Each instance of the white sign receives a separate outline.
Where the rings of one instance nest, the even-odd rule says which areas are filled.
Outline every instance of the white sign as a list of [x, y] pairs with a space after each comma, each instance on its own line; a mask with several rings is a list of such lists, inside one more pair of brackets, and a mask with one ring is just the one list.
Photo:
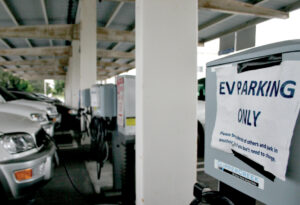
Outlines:
[[245, 181], [243, 182], [248, 183], [259, 188], [263, 190], [264, 188], [264, 179], [260, 177], [248, 172], [233, 166], [224, 162], [223, 162], [216, 159], [214, 161], [214, 165], [215, 169], [217, 169], [229, 174], [239, 179]]
[[264, 166], [264, 169], [284, 181], [288, 162], [290, 145], [294, 129], [299, 112], [300, 102], [300, 62], [294, 61], [285, 61], [280, 65], [262, 69], [238, 73], [236, 65], [225, 66], [216, 68], [217, 82], [217, 111], [216, 120], [211, 143], [212, 147], [231, 153], [233, 150]]

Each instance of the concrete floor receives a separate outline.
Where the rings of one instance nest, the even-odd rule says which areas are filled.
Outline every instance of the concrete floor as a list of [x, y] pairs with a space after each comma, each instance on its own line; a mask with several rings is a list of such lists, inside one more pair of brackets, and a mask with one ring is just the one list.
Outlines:
[[[102, 204], [117, 204], [114, 200], [104, 199], [103, 196], [95, 193], [100, 193], [100, 186], [108, 188], [112, 186], [113, 183], [112, 178], [112, 166], [108, 161], [102, 169], [101, 180], [97, 180], [96, 173], [96, 163], [92, 161], [88, 161], [89, 157], [89, 148], [84, 146], [80, 148], [64, 149], [59, 152], [61, 162], [59, 166], [56, 167], [53, 179], [38, 191], [35, 199], [29, 205], [66, 205], [70, 204], [75, 205]], [[204, 173], [204, 166], [203, 159], [199, 159], [197, 169], [197, 180], [208, 187], [213, 190], [218, 190], [218, 181], [215, 179]], [[63, 165], [64, 163], [71, 179], [78, 190], [75, 190], [68, 178], [66, 171]], [[257, 205], [263, 205], [263, 204], [257, 201]]]
[[[86, 155], [85, 150], [79, 149], [67, 149], [69, 150], [64, 150], [59, 153], [61, 162], [60, 166], [56, 167], [53, 179], [38, 192], [34, 205], [57, 205], [62, 204], [66, 205], [70, 204], [75, 205], [85, 205], [89, 204], [88, 198], [94, 195], [94, 191], [93, 186], [90, 180], [89, 175], [85, 167], [84, 160], [86, 159]], [[81, 193], [80, 195], [72, 186], [67, 176], [64, 166], [62, 166], [64, 160], [67, 169], [72, 180], [73, 180], [74, 184]], [[84, 195], [84, 197], [81, 196]]]

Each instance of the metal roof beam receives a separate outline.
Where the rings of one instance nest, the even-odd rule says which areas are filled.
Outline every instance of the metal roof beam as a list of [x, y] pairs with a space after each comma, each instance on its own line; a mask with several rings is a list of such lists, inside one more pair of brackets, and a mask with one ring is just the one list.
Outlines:
[[26, 68], [11, 68], [5, 69], [5, 71], [12, 72], [36, 72], [37, 74], [41, 73], [50, 72], [55, 72], [61, 74], [65, 74], [65, 72], [57, 66], [49, 65], [51, 66], [38, 66]]
[[0, 56], [21, 56], [19, 55], [26, 56], [70, 56], [72, 53], [71, 47], [67, 46], [57, 46], [55, 47], [44, 47], [26, 48], [20, 48], [8, 49], [4, 49], [0, 50]]
[[111, 50], [98, 49], [97, 52], [97, 57], [106, 58], [118, 58], [129, 59], [133, 59], [135, 58], [135, 54], [130, 52], [126, 52]]
[[[5, 1], [6, 0], [0, 0], [1, 3], [7, 13], [15, 25], [18, 26], [20, 25], [13, 14], [8, 6]], [[28, 39], [26, 38], [25, 40], [29, 47], [32, 47], [32, 45]]]
[[23, 79], [28, 80], [37, 80], [52, 79], [63, 80], [65, 79], [65, 75], [53, 74], [47, 74], [35, 75], [29, 74], [31, 75], [27, 74], [18, 74], [20, 75], [16, 75]]
[[[25, 48], [5, 49], [0, 50], [0, 56], [18, 56], [20, 55], [29, 56], [70, 56], [72, 55], [72, 51], [71, 46], [56, 46], [54, 47], [45, 47]], [[133, 52], [126, 52], [111, 50], [98, 49], [97, 51], [97, 55], [98, 57], [107, 58], [115, 58], [134, 59], [135, 57], [135, 53]]]
[[[66, 24], [67, 25], [48, 25], [28, 26], [6, 27], [0, 28], [0, 38], [6, 38], [10, 37], [17, 38], [28, 38], [51, 39], [74, 40], [79, 40], [79, 24], [70, 25]], [[122, 42], [135, 42], [135, 33], [130, 31], [124, 31], [105, 28], [99, 27], [97, 30], [97, 39], [105, 41]]]
[[[201, 24], [198, 28], [199, 31], [209, 28], [213, 26], [215, 26], [225, 21], [225, 20], [229, 20], [231, 18], [237, 16], [234, 14], [224, 14], [220, 16], [209, 21], [204, 23], [205, 24]], [[267, 2], [271, 0], [263, 0], [259, 2], [255, 3], [257, 4], [252, 4], [258, 6]]]
[[48, 65], [61, 65], [63, 66], [68, 65], [68, 60], [67, 58], [63, 58], [61, 59], [45, 59], [31, 60], [27, 60], [9, 61], [2, 61], [0, 62], [0, 66], [20, 65], [29, 65], [31, 66], [38, 65], [42, 66], [41, 65], [45, 66]]
[[[10, 49], [11, 48], [10, 45], [7, 44], [4, 40], [0, 38], [0, 43], [2, 43], [6, 48]], [[4, 60], [4, 61], [8, 61], [8, 60], [2, 57], [0, 58]], [[20, 56], [19, 57], [22, 61], [24, 58]]]
[[135, 41], [135, 32], [129, 31], [117, 30], [104, 28], [98, 27], [97, 30], [97, 39], [100, 40], [105, 41], [122, 42], [130, 42], [134, 43]]
[[117, 15], [124, 4], [124, 2], [119, 2], [119, 3], [112, 14], [109, 19], [105, 25], [106, 28], [110, 26], [110, 25], [113, 21]]
[[[206, 38], [200, 39], [199, 42], [204, 43], [221, 37], [228, 34], [239, 31], [258, 24], [264, 22], [269, 19], [261, 18], [255, 18], [255, 19], [248, 21], [242, 24], [235, 27], [229, 29], [208, 37]], [[300, 8], [300, 1], [298, 1], [279, 10], [286, 12], [290, 12], [296, 10]]]
[[[97, 64], [98, 66], [103, 67], [119, 67], [130, 68], [134, 68], [134, 65], [125, 64], [121, 64], [112, 62], [108, 62], [98, 61]], [[0, 64], [1, 66], [1, 61]]]
[[227, 13], [234, 14], [251, 15], [264, 18], [275, 18], [286, 19], [290, 16], [289, 15], [288, 13], [272, 9], [266, 8], [243, 2], [242, 2], [235, 0], [198, 0], [198, 3], [199, 9], [203, 9], [201, 8]]
[[8, 27], [4, 27], [0, 28], [0, 37], [5, 38], [10, 38], [8, 37], [17, 38], [24, 38], [28, 37], [32, 38], [51, 39], [55, 39], [72, 40], [73, 32], [73, 25], [40, 25], [36, 26], [26, 26]]

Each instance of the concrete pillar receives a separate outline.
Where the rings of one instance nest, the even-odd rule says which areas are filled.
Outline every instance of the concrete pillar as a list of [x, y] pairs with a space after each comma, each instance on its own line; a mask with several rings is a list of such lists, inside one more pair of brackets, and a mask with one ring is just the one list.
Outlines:
[[66, 74], [65, 83], [64, 93], [65, 95], [65, 102], [67, 105], [71, 105], [72, 103], [72, 99], [71, 95], [72, 97], [71, 84], [72, 84], [71, 81], [71, 65], [72, 67], [71, 62], [72, 62], [71, 59], [73, 57], [70, 57], [69, 60], [69, 66]]
[[[76, 40], [72, 40], [72, 56], [69, 63], [68, 73], [70, 80], [67, 81], [66, 92], [71, 92], [71, 97], [67, 100], [67, 104], [75, 108], [78, 108], [79, 102], [79, 91], [86, 88], [90, 88], [96, 82], [97, 78], [97, 35], [96, 37], [97, 29], [97, 0], [81, 0], [80, 3], [79, 15], [80, 23], [80, 41]], [[67, 97], [70, 94], [66, 94]]]
[[197, 0], [184, 1], [180, 0], [136, 0], [136, 66], [137, 70], [136, 81], [137, 104], [136, 113], [136, 205], [178, 205], [189, 204], [193, 198], [193, 186], [196, 181], [196, 155], [197, 129], [196, 125], [197, 81], [197, 23], [198, 15]]
[[80, 17], [80, 90], [84, 89], [89, 88], [96, 83], [97, 77], [97, 35], [96, 37], [97, 31], [97, 0], [81, 0]]
[[80, 52], [79, 54], [80, 48], [80, 43], [78, 40], [74, 40], [73, 42], [72, 40], [72, 57], [69, 58], [69, 64], [66, 78], [65, 97], [65, 103], [70, 106], [76, 108], [78, 108], [79, 97], [80, 83]]
[[72, 78], [71, 83], [72, 102], [71, 106], [75, 108], [78, 108], [79, 102], [79, 94], [81, 82], [81, 76], [80, 72], [81, 68], [80, 67], [81, 58], [80, 51], [80, 42], [77, 40], [73, 40], [72, 43], [72, 59], [71, 57], [72, 63], [71, 62], [72, 68], [71, 66], [72, 71], [71, 78]]

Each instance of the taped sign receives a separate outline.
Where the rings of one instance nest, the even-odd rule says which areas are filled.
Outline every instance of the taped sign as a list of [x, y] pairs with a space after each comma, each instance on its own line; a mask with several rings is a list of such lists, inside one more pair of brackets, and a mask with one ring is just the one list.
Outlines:
[[216, 67], [217, 85], [217, 111], [216, 120], [211, 143], [212, 147], [231, 153], [233, 150], [241, 154], [263, 166], [265, 170], [271, 173], [284, 181], [289, 155], [289, 149], [299, 111], [300, 101], [299, 84], [300, 86], [300, 63], [296, 61], [285, 61], [280, 65], [262, 69], [238, 73], [235, 65]]

